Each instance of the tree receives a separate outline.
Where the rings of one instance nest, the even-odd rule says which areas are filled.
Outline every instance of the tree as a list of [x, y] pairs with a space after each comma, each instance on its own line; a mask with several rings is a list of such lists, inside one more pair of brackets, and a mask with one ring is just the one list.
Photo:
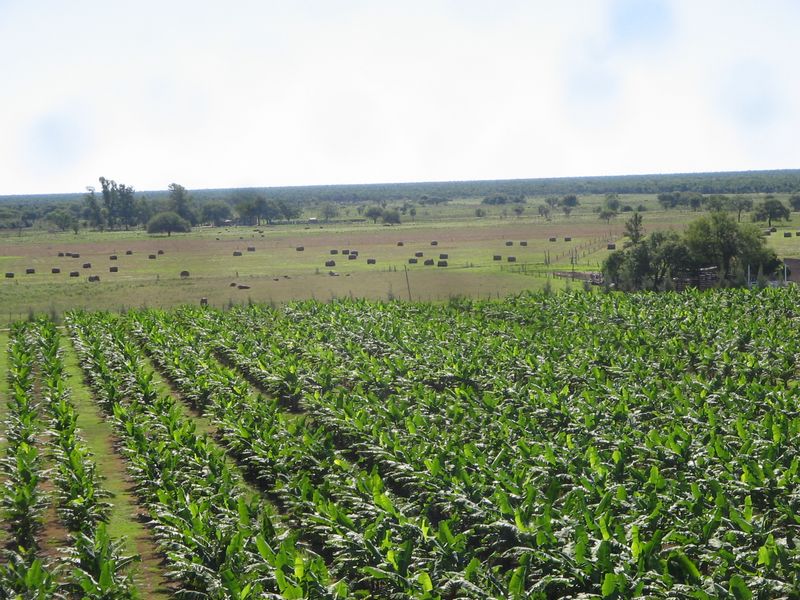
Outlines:
[[63, 209], [57, 209], [50, 213], [47, 218], [51, 222], [61, 231], [65, 231], [73, 227], [76, 220], [71, 213]]
[[382, 213], [381, 217], [384, 223], [389, 224], [401, 224], [401, 215], [397, 209], [391, 208], [393, 209], [384, 209]]
[[89, 186], [86, 188], [88, 192], [84, 195], [85, 211], [85, 216], [90, 226], [98, 228], [102, 231], [104, 229], [106, 222], [105, 214], [97, 199], [95, 187]]
[[644, 230], [642, 225], [643, 219], [639, 212], [635, 212], [625, 224], [625, 229], [626, 235], [629, 239], [631, 245], [636, 245], [641, 241], [644, 235]]
[[169, 196], [170, 210], [178, 215], [192, 225], [197, 223], [197, 216], [194, 211], [192, 206], [191, 199], [186, 189], [182, 186], [176, 183], [172, 183], [168, 186]]
[[753, 206], [753, 202], [751, 198], [738, 196], [731, 199], [730, 203], [730, 207], [737, 212], [737, 222], [741, 222], [741, 216], [742, 212], [748, 211], [752, 210]]
[[411, 216], [412, 220], [412, 222], [415, 222], [415, 218], [417, 213], [417, 211], [416, 207], [412, 206], [409, 210], [409, 215]]
[[610, 193], [605, 195], [605, 206], [607, 209], [616, 213], [620, 207], [620, 203], [619, 196], [615, 193]]
[[475, 209], [475, 215], [477, 218], [481, 218], [485, 217], [487, 213], [485, 209], [479, 207]]
[[789, 199], [789, 203], [793, 210], [800, 211], [800, 193], [796, 193], [791, 195]]
[[330, 203], [325, 203], [322, 207], [321, 212], [324, 219], [326, 223], [332, 218], [336, 218], [339, 214], [339, 210], [334, 204]]
[[201, 211], [203, 222], [210, 223], [218, 227], [231, 218], [232, 214], [230, 205], [222, 201], [212, 201], [203, 205]]
[[372, 219], [375, 224], [378, 218], [381, 218], [383, 214], [383, 209], [379, 206], [370, 206], [364, 211], [364, 215], [368, 218]]
[[578, 197], [574, 194], [569, 194], [562, 197], [560, 201], [561, 206], [563, 207], [567, 206], [573, 208], [578, 207], [579, 203]]
[[551, 211], [551, 207], [547, 204], [543, 204], [538, 206], [538, 214], [548, 220], [550, 219]]
[[780, 220], [789, 220], [791, 215], [789, 209], [779, 200], [773, 197], [767, 197], [764, 201], [757, 206], [753, 216], [754, 221], [767, 221], [770, 228], [773, 219]]
[[171, 211], [156, 213], [147, 224], [147, 233], [162, 233], [166, 232], [169, 238], [172, 232], [187, 232], [191, 231], [191, 223], [176, 213]]
[[520, 205], [515, 205], [512, 210], [518, 218], [522, 215], [525, 209], [525, 207]]
[[600, 211], [599, 216], [600, 220], [605, 220], [607, 224], [610, 224], [610, 221], [617, 216], [617, 211], [605, 208]]

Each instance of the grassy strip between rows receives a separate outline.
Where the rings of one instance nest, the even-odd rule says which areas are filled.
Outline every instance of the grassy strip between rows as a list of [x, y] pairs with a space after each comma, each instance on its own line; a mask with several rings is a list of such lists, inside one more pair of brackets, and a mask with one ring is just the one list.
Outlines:
[[144, 598], [167, 598], [170, 594], [166, 588], [159, 556], [153, 539], [143, 522], [138, 519], [139, 514], [146, 515], [138, 506], [130, 488], [132, 484], [126, 473], [124, 460], [114, 449], [115, 436], [111, 424], [103, 418], [101, 412], [83, 378], [77, 355], [71, 343], [64, 341], [62, 345], [64, 362], [82, 436], [94, 455], [98, 471], [103, 478], [103, 486], [114, 495], [111, 499], [112, 507], [109, 517], [108, 532], [114, 538], [125, 538], [127, 543], [126, 552], [140, 554], [141, 562], [134, 568], [136, 585]]
[[[0, 331], [0, 423], [3, 423], [7, 415], [8, 387], [7, 375], [8, 359], [8, 354], [7, 349], [9, 341], [9, 333], [6, 331]], [[6, 444], [5, 428], [0, 424], [0, 456], [4, 456]], [[7, 541], [7, 534], [4, 528], [0, 526], [0, 547], [3, 547]], [[4, 484], [4, 478], [0, 473], [0, 485]]]

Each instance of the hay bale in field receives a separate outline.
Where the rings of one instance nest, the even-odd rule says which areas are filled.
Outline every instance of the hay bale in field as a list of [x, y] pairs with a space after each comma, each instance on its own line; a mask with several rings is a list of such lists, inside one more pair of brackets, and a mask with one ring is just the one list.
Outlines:
[[157, 253], [159, 255], [163, 255], [164, 253], [164, 251], [162, 250], [158, 250]]
[[444, 260], [439, 260], [437, 263], [437, 267], [447, 267], [448, 265], [448, 261]]
[[527, 241], [520, 241], [519, 244], [520, 246], [527, 247], [528, 243]]
[[205, 297], [201, 297], [200, 302], [200, 306], [208, 306], [208, 299]]
[[549, 237], [549, 242], [556, 242], [557, 240], [557, 238], [555, 237]]
[[350, 254], [350, 250], [348, 249], [343, 249], [342, 252], [343, 255], [348, 255]]
[[800, 231], [796, 231], [795, 234], [795, 236], [800, 237]]
[[297, 246], [296, 249], [296, 251], [300, 252], [304, 251], [304, 246]]
[[120, 267], [115, 266], [111, 266], [110, 268], [109, 266], [109, 272], [113, 273], [117, 273], [119, 268]]
[[51, 273], [54, 274], [59, 274], [60, 272], [60, 268], [55, 268], [55, 267], [51, 269]]
[[376, 259], [374, 258], [368, 258], [366, 262], [367, 262], [368, 265], [372, 265], [376, 264]]
[[28, 274], [35, 274], [35, 268], [26, 268], [25, 273]]
[[72, 253], [72, 258], [80, 258], [80, 253]]
[[58, 257], [63, 257], [65, 256], [64, 252], [58, 252]]
[[415, 257], [420, 258], [424, 256], [424, 253], [420, 251], [419, 252], [415, 252]]
[[350, 253], [350, 255], [358, 256], [359, 254], [360, 253], [356, 250], [351, 250]]
[[402, 241], [398, 241], [397, 244], [398, 247], [400, 247], [404, 246], [404, 242]]
[[5, 274], [5, 278], [10, 278], [8, 279], [14, 278], [14, 273], [12, 272], [6, 272]]
[[248, 246], [247, 249], [248, 252], [255, 252], [256, 248], [252, 246]]
[[238, 251], [234, 251], [233, 254], [234, 257], [238, 257], [242, 256], [242, 252]]
[[99, 282], [100, 280], [100, 276], [98, 275], [92, 275], [88, 277], [88, 281], [91, 282]]
[[435, 241], [431, 241], [430, 244], [432, 246], [436, 246], [438, 245], [438, 241], [434, 240]]
[[358, 255], [353, 253], [352, 253], [348, 255], [348, 260], [356, 260]]
[[126, 250], [125, 254], [128, 255], [132, 255], [133, 253], [133, 251], [131, 250]]
[[150, 254], [149, 256], [148, 254], [148, 259], [155, 260], [157, 258], [155, 254]]
[[336, 266], [336, 262], [333, 260], [327, 260], [325, 263], [325, 267], [334, 267]]
[[446, 253], [440, 253], [439, 255], [439, 259], [448, 259], [449, 257], [450, 256]]
[[250, 286], [245, 284], [240, 284], [236, 287], [239, 289], [250, 289]]
[[569, 242], [572, 241], [572, 237], [570, 236], [565, 236], [564, 239], [565, 242]]
[[508, 256], [507, 258], [507, 262], [511, 263], [516, 262], [516, 257], [514, 256]]
[[113, 261], [119, 260], [118, 259], [117, 255], [111, 255], [110, 254], [109, 259]]
[[185, 270], [182, 270], [179, 275], [181, 279], [184, 279], [189, 277], [190, 275], [189, 271]]
[[409, 258], [408, 261], [409, 264], [416, 264], [418, 263], [418, 259], [416, 258]]
[[339, 252], [338, 249], [332, 249], [328, 252], [330, 252], [330, 255], [338, 255]]
[[70, 277], [79, 277], [80, 273], [77, 271], [71, 271], [69, 274]]
[[614, 243], [610, 243], [608, 244], [607, 245], [607, 250], [615, 250], [616, 248], [616, 244]]
[[791, 232], [784, 232], [784, 236], [785, 238], [789, 238], [793, 236], [792, 235]]
[[91, 263], [83, 263], [82, 266], [82, 268], [87, 269], [91, 268]]
[[513, 241], [506, 241], [504, 245], [508, 247], [513, 246]]
[[433, 266], [434, 264], [434, 260], [432, 259], [425, 259], [423, 264], [426, 266]]
[[500, 255], [493, 255], [493, 260], [496, 261], [500, 261], [502, 260], [502, 256]]

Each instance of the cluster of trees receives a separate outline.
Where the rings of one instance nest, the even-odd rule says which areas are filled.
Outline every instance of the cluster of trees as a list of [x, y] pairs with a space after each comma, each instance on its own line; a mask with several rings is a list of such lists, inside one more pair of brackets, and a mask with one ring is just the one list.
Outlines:
[[682, 235], [672, 232], [656, 231], [645, 237], [642, 216], [637, 211], [626, 224], [626, 234], [629, 240], [624, 249], [612, 253], [605, 261], [602, 268], [605, 279], [619, 289], [630, 290], [663, 290], [671, 287], [673, 277], [692, 277], [702, 268], [719, 267], [720, 285], [729, 286], [747, 285], [747, 271], [765, 276], [773, 275], [781, 264], [773, 250], [767, 247], [759, 229], [753, 225], [738, 223], [728, 212], [716, 211], [693, 222]]
[[[379, 218], [386, 224], [401, 224], [401, 218], [400, 211], [395, 208], [387, 208], [375, 205], [366, 208], [363, 213], [365, 217], [372, 219], [373, 223], [376, 223]], [[416, 214], [415, 209], [413, 214]]]
[[574, 208], [580, 205], [577, 195], [573, 194], [568, 194], [560, 197], [554, 196], [549, 196], [545, 198], [544, 204], [539, 205], [538, 210], [539, 215], [549, 220], [553, 211], [559, 209], [563, 212], [565, 216], [569, 216]]
[[519, 204], [523, 204], [527, 201], [523, 194], [498, 194], [483, 197], [482, 204], [489, 205], [494, 205]]
[[299, 205], [269, 198], [257, 190], [245, 189], [234, 192], [232, 199], [235, 211], [246, 224], [258, 226], [264, 223], [270, 224], [280, 220], [291, 220], [299, 218], [303, 212]]

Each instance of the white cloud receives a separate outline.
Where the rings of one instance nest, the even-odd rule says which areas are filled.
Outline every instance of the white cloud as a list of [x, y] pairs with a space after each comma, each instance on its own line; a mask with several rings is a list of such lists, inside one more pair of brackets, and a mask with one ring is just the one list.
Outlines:
[[800, 12], [790, 0], [759, 2], [664, 0], [551, 3], [460, 1], [410, 2], [239, 2], [231, 4], [180, 1], [121, 5], [90, 0], [67, 4], [44, 0], [35, 3], [9, 2], [0, 5], [0, 63], [4, 91], [0, 105], [0, 193], [79, 191], [102, 174], [145, 189], [163, 188], [173, 180], [190, 187], [556, 176], [585, 174], [796, 167], [800, 154], [794, 143], [800, 90], [793, 73]]

